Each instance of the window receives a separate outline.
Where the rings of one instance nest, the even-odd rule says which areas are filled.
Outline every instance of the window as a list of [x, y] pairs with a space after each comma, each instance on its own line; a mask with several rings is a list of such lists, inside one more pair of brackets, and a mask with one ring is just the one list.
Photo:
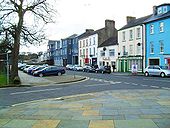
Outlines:
[[89, 55], [93, 55], [91, 53], [91, 48], [89, 48], [89, 53], [90, 51]]
[[94, 54], [93, 54], [95, 57], [95, 47], [93, 48], [93, 52]]
[[91, 42], [91, 37], [89, 40], [90, 45], [89, 43], [90, 47], [92, 45]]
[[164, 51], [164, 45], [163, 41], [159, 41], [160, 45], [160, 53], [163, 53]]
[[141, 54], [141, 52], [142, 46], [140, 45], [141, 46], [137, 45], [137, 50], [136, 48], [137, 52], [136, 50], [137, 55]]
[[88, 39], [86, 39], [86, 46], [88, 46]]
[[129, 54], [133, 54], [133, 45], [130, 45], [129, 48]]
[[82, 46], [82, 42], [80, 40], [80, 49]]
[[153, 42], [150, 42], [150, 53], [153, 54], [154, 52], [154, 47]]
[[137, 38], [141, 38], [141, 35], [140, 28], [137, 28]]
[[101, 50], [100, 52], [100, 56], [105, 56], [105, 51]]
[[95, 45], [95, 37], [93, 37], [93, 45]]
[[115, 56], [115, 49], [110, 49], [109, 52], [109, 56]]
[[82, 50], [80, 50], [80, 56], [82, 56]]
[[160, 32], [163, 32], [164, 30], [164, 23], [162, 22], [160, 22], [159, 25]]
[[159, 7], [157, 11], [158, 14], [161, 14], [162, 12], [162, 7]]
[[83, 49], [83, 56], [85, 56], [85, 49]]
[[131, 29], [129, 32], [129, 40], [133, 40], [133, 31]]
[[85, 47], [85, 40], [83, 40], [83, 47]]
[[122, 33], [122, 38], [123, 40], [121, 41], [125, 41], [126, 40], [125, 37], [126, 39], [125, 35], [125, 31], [123, 32]]
[[166, 13], [167, 11], [167, 6], [164, 6], [163, 9], [163, 13]]
[[154, 24], [150, 25], [150, 34], [154, 34], [154, 25], [152, 25]]

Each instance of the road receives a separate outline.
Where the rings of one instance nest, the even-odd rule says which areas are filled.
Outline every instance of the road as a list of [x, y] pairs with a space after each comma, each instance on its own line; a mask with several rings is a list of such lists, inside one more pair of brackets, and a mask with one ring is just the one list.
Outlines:
[[137, 76], [128, 75], [123, 73], [102, 74], [80, 72], [68, 71], [67, 74], [71, 74], [87, 76], [90, 79], [81, 82], [65, 84], [55, 85], [55, 84], [47, 86], [22, 87], [8, 88], [6, 88], [0, 89], [0, 107], [4, 107], [25, 102], [36, 100], [46, 99], [51, 98], [57, 98], [62, 96], [66, 96], [78, 94], [83, 94], [87, 93], [104, 91], [109, 90], [126, 90], [131, 89], [129, 90], [142, 89], [170, 89], [170, 78], [151, 77]]

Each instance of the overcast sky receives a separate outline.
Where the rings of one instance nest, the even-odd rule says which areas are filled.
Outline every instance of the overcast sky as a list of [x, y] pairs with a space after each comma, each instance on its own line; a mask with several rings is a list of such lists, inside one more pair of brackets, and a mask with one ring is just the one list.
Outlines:
[[[105, 19], [109, 19], [115, 21], [116, 28], [119, 29], [125, 25], [126, 23], [126, 16], [133, 16], [137, 18], [139, 18], [147, 15], [152, 14], [152, 7], [155, 5], [159, 5], [165, 3], [170, 3], [170, 0], [56, 0], [55, 8], [56, 8], [58, 12], [56, 22], [55, 24], [51, 24], [47, 26], [47, 30], [46, 32], [48, 36], [48, 39], [55, 40], [59, 40], [63, 38], [65, 38], [75, 33], [78, 34], [85, 32], [85, 29], [92, 29], [96, 30], [101, 28], [104, 27], [105, 23]], [[47, 47], [45, 44], [37, 49], [37, 47], [33, 46], [29, 48], [21, 48], [21, 51], [30, 51], [34, 52], [39, 51], [46, 51]]]

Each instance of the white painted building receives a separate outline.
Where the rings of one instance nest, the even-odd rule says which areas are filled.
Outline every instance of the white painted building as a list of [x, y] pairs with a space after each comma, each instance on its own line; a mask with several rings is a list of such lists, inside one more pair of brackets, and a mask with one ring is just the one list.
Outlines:
[[126, 72], [131, 71], [131, 68], [133, 64], [136, 64], [139, 72], [142, 72], [144, 67], [144, 58], [145, 40], [144, 35], [145, 27], [143, 23], [149, 16], [147, 16], [145, 17], [140, 18], [136, 19], [135, 17], [127, 17], [127, 24], [119, 30], [118, 31], [118, 36], [119, 50], [119, 54], [117, 64], [118, 69], [117, 70], [121, 72]]
[[112, 37], [110, 38], [104, 42], [99, 46], [98, 47], [98, 66], [103, 66], [107, 65], [111, 66], [115, 65], [116, 67], [116, 63], [118, 56], [118, 46], [117, 37]]

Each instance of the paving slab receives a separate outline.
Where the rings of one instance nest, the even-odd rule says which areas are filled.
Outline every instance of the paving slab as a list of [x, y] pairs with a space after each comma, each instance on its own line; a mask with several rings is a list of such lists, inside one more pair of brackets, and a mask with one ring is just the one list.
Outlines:
[[154, 89], [149, 90], [116, 90], [100, 92], [79, 95], [69, 96], [58, 98], [35, 101], [15, 105], [11, 107], [5, 108], [0, 108], [0, 127], [5, 128], [35, 128], [42, 127], [46, 126], [46, 128], [170, 128], [170, 107], [168, 99], [170, 99], [170, 90]]

